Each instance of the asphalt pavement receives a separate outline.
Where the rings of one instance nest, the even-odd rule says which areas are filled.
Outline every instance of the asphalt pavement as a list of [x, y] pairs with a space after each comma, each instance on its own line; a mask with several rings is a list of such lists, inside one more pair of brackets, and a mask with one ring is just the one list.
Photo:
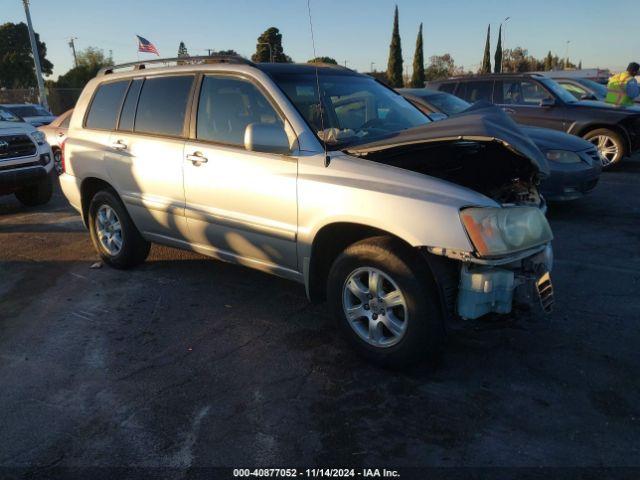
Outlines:
[[215, 466], [343, 466], [408, 467], [412, 466], [613, 467], [640, 465], [640, 158], [604, 173], [595, 192], [580, 201], [551, 205], [548, 213], [554, 233], [556, 309], [551, 316], [471, 322], [451, 334], [445, 356], [437, 366], [420, 366], [405, 372], [381, 371], [357, 357], [334, 329], [323, 305], [309, 305], [301, 285], [190, 253], [154, 246], [146, 264], [130, 271], [91, 267], [97, 259], [80, 219], [58, 190], [47, 207], [26, 209], [11, 197], [0, 197], [0, 473], [15, 467], [33, 478], [47, 478], [48, 472], [61, 467], [127, 467], [170, 468], [177, 479], [193, 468]]

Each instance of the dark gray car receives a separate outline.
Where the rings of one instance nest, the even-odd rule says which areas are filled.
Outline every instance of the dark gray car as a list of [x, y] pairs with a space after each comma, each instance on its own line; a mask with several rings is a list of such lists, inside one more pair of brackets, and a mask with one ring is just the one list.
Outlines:
[[580, 101], [552, 79], [536, 74], [505, 74], [459, 77], [430, 83], [429, 88], [450, 93], [470, 102], [486, 100], [498, 105], [518, 123], [562, 131], [582, 137], [597, 146], [604, 158], [603, 166], [613, 165], [640, 149], [640, 107], [619, 108], [600, 101]]
[[[540, 190], [547, 200], [571, 200], [580, 198], [594, 189], [598, 181], [602, 168], [601, 160], [597, 149], [587, 141], [572, 135], [544, 128], [525, 126], [521, 126], [522, 131], [531, 138], [536, 145], [546, 155], [550, 173], [548, 177], [542, 180]], [[400, 93], [428, 116], [435, 120], [462, 113], [470, 108], [471, 104], [453, 95], [427, 89], [398, 89]]]

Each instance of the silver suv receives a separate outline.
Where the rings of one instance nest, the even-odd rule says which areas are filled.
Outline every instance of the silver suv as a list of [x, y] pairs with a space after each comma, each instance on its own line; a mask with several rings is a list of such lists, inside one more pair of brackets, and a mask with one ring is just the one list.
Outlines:
[[74, 110], [64, 148], [65, 171], [59, 179], [68, 201], [81, 213], [102, 260], [119, 269], [144, 262], [152, 242], [193, 250], [215, 258], [247, 266], [303, 283], [311, 301], [328, 300], [339, 325], [362, 354], [382, 365], [403, 365], [438, 352], [443, 343], [447, 321], [456, 315], [469, 320], [491, 312], [508, 313], [516, 302], [550, 307], [551, 232], [535, 185], [547, 169], [540, 151], [502, 113], [475, 111], [435, 124], [399, 95], [371, 78], [334, 65], [255, 64], [236, 57], [205, 58], [112, 67], [103, 71], [86, 86]]

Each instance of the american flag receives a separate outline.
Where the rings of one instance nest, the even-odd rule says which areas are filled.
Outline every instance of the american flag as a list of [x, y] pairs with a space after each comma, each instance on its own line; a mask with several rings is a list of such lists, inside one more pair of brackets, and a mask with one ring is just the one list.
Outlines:
[[153, 53], [159, 56], [159, 54], [157, 48], [148, 40], [138, 35], [136, 35], [136, 36], [138, 40], [138, 51], [140, 52]]

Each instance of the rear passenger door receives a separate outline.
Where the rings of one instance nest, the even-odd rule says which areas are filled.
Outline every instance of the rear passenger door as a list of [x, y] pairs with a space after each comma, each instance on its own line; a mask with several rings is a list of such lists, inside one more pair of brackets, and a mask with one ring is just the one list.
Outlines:
[[565, 131], [565, 113], [562, 105], [548, 106], [542, 107], [539, 103], [543, 100], [555, 100], [555, 97], [540, 84], [532, 79], [515, 78], [496, 81], [494, 93], [495, 103], [500, 105], [515, 121], [522, 124]]
[[170, 75], [133, 79], [122, 107], [116, 131], [111, 134], [109, 152], [106, 158], [110, 174], [119, 189], [121, 197], [138, 228], [149, 237], [160, 241], [185, 239], [186, 225], [184, 214], [183, 165], [187, 111], [195, 77], [194, 75]]
[[296, 236], [297, 232], [297, 158], [288, 155], [247, 151], [244, 146], [245, 129], [251, 124], [288, 125], [266, 93], [251, 80], [238, 76], [213, 74], [202, 77], [200, 92], [194, 104], [191, 138], [185, 146], [184, 177], [187, 222], [190, 241], [214, 256], [276, 273], [297, 272]]
[[493, 88], [494, 84], [493, 80], [480, 80], [478, 81], [474, 81], [462, 82], [460, 83], [456, 92], [456, 96], [462, 98], [471, 104], [479, 101], [485, 101], [492, 102]]

